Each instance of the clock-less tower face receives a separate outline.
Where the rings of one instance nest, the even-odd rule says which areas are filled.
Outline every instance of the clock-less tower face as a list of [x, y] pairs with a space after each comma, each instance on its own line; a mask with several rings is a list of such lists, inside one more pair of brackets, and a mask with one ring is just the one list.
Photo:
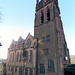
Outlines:
[[[40, 2], [37, 0], [36, 9], [35, 22], [34, 31], [34, 35], [35, 39], [37, 38], [42, 41], [37, 44], [39, 44], [38, 49], [38, 58], [37, 56], [38, 60], [38, 68], [40, 68], [40, 70], [38, 73], [40, 74], [37, 75], [40, 75], [41, 72], [44, 72], [42, 73], [45, 74], [51, 75], [49, 74], [47, 73], [50, 73], [49, 69], [50, 71], [50, 68], [53, 72], [51, 74], [52, 75], [60, 75], [56, 73], [56, 74], [55, 73], [57, 68], [57, 71], [59, 71], [59, 67], [58, 69], [59, 66], [55, 67], [57, 64], [58, 63], [59, 64], [58, 60], [59, 61], [58, 57], [57, 44], [57, 37], [56, 30], [55, 17], [59, 16], [59, 11], [58, 13], [57, 5], [56, 1], [52, 0], [41, 0]], [[43, 69], [41, 69], [43, 67], [44, 69], [45, 70], [41, 71]], [[41, 64], [43, 66], [41, 67]]]

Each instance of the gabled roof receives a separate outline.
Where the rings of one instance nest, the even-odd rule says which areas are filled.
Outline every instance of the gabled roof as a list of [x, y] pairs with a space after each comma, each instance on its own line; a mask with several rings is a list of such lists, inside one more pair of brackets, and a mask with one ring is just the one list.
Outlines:
[[13, 38], [11, 45], [14, 44], [12, 45], [16, 45], [17, 41], [13, 41], [15, 40]]
[[10, 48], [13, 46], [17, 45], [17, 47], [19, 43], [20, 44], [27, 43], [28, 40], [34, 41], [34, 38], [29, 32], [25, 40], [20, 36], [18, 40], [19, 41], [16, 41], [12, 40], [12, 42], [10, 46]]
[[24, 39], [20, 36], [18, 40], [19, 41], [24, 41]]
[[35, 40], [34, 39], [34, 38], [29, 32], [25, 40], [25, 41], [29, 39]]
[[20, 36], [17, 42], [17, 43], [22, 42], [25, 40]]
[[11, 47], [16, 45], [17, 41], [12, 40], [12, 42], [9, 48], [11, 48]]

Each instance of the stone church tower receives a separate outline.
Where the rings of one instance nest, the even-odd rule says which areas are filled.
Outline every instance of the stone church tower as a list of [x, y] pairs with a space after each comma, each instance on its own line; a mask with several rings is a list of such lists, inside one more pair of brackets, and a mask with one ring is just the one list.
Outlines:
[[61, 22], [60, 12], [58, 4], [58, 0], [40, 0], [42, 1], [37, 0], [36, 9], [35, 18], [34, 33], [34, 38], [37, 39], [38, 44], [37, 48], [36, 59], [36, 75], [64, 75], [64, 71], [63, 66], [64, 68], [64, 64], [69, 63], [70, 60], [68, 59], [70, 58], [69, 55], [69, 51], [67, 47], [67, 45], [64, 34], [63, 29], [62, 20]]

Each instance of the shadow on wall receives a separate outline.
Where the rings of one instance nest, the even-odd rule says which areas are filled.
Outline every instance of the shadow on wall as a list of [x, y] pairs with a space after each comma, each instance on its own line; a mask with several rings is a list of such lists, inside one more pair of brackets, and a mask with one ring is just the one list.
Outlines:
[[68, 71], [63, 74], [65, 75], [75, 75], [75, 74], [71, 73], [73, 72], [68, 72]]

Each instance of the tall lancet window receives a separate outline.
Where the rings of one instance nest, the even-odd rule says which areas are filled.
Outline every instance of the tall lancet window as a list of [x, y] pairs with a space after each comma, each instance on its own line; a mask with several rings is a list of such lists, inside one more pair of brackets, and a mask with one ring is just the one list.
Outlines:
[[48, 62], [48, 69], [50, 70], [54, 70], [54, 61], [51, 59], [49, 59]]
[[46, 74], [45, 73], [45, 68], [43, 64], [40, 64], [40, 73]]
[[41, 24], [44, 23], [44, 14], [42, 10], [41, 15]]
[[51, 20], [50, 19], [50, 9], [48, 7], [47, 12], [47, 21]]
[[31, 49], [30, 54], [30, 62], [32, 62], [33, 57], [33, 53]]

